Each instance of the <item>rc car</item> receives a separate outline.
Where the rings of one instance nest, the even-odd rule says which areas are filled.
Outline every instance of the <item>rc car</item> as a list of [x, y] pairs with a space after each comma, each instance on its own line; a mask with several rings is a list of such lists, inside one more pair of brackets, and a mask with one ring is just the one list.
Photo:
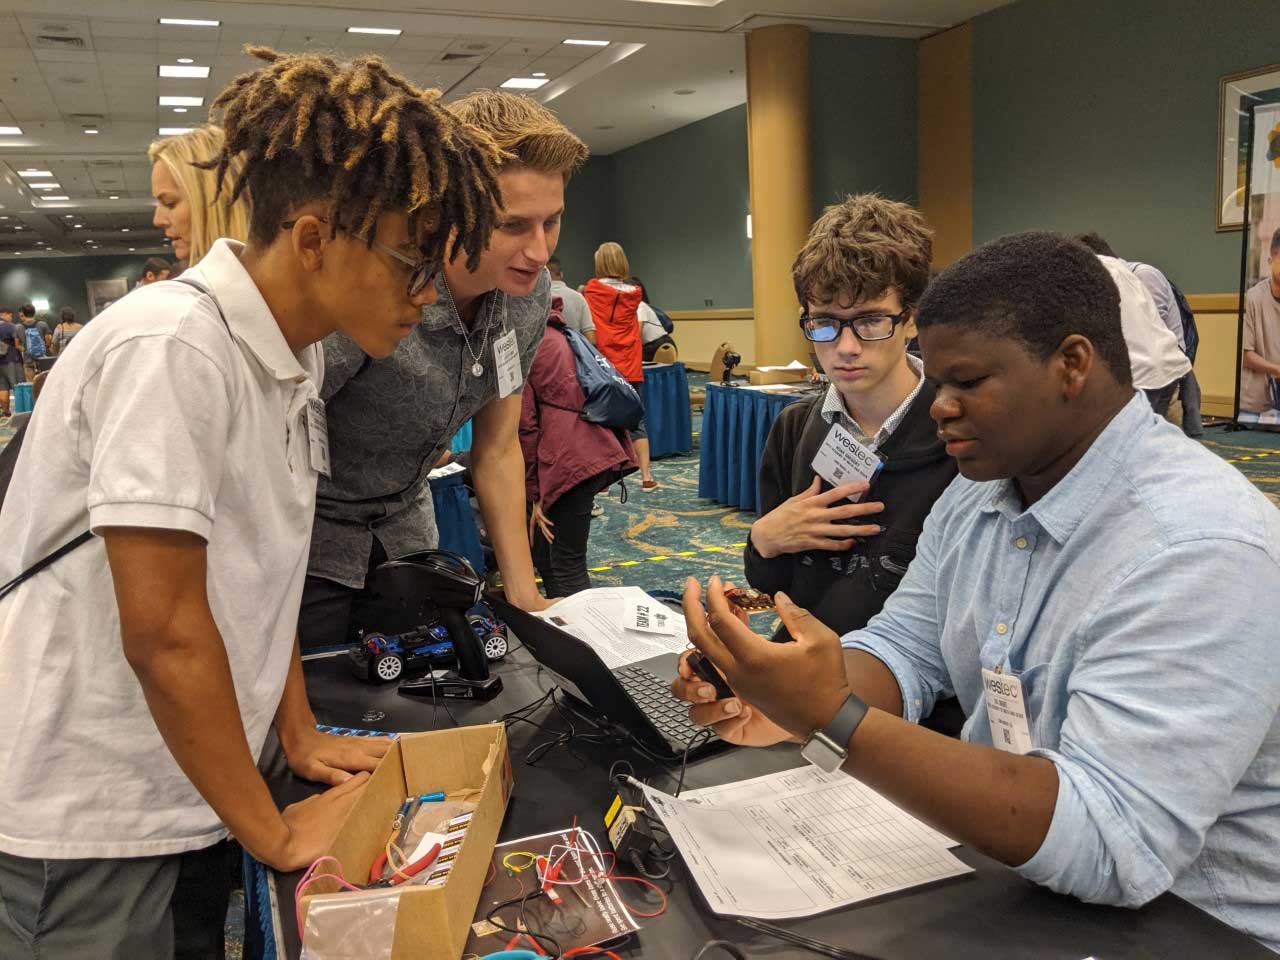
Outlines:
[[[453, 643], [444, 625], [437, 621], [400, 634], [388, 635], [373, 631], [361, 633], [360, 639], [348, 649], [350, 661], [356, 675], [371, 682], [391, 683], [407, 673], [456, 666], [456, 658]], [[476, 636], [487, 659], [491, 662], [501, 660], [509, 650], [507, 629], [485, 604], [477, 604], [467, 612], [467, 621]]]

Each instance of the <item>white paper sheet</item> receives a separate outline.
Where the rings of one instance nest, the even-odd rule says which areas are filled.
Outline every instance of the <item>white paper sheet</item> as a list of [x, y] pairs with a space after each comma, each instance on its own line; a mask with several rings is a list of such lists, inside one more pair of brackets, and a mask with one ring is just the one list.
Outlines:
[[811, 766], [717, 787], [685, 792], [677, 799], [645, 785], [644, 790], [655, 812], [661, 817], [713, 912], [771, 920], [809, 916], [918, 885], [973, 872], [946, 848], [956, 844], [856, 780], [841, 773], [830, 775]]
[[627, 615], [639, 602], [651, 606], [661, 604], [639, 587], [596, 588], [575, 594], [536, 614], [590, 645], [611, 670], [667, 653], [680, 653], [688, 647], [684, 617], [672, 609], [668, 623], [672, 633], [666, 634], [630, 630], [625, 627]]

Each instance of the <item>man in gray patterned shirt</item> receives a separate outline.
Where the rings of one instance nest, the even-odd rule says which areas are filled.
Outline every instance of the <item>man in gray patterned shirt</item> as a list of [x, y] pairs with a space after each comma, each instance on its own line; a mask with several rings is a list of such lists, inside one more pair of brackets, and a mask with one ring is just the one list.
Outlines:
[[447, 263], [436, 281], [441, 295], [437, 304], [423, 309], [421, 324], [387, 360], [371, 360], [348, 338], [338, 333], [324, 340], [326, 369], [322, 394], [327, 409], [331, 464], [330, 478], [321, 482], [299, 630], [304, 647], [352, 642], [359, 620], [366, 574], [380, 562], [437, 546], [438, 539], [428, 475], [465, 421], [473, 420], [471, 466], [476, 493], [510, 601], [527, 610], [543, 609], [547, 604], [536, 588], [526, 529], [523, 458], [518, 440], [520, 390], [500, 396], [494, 342], [514, 332], [522, 384], [545, 329], [551, 301], [546, 264], [557, 244], [567, 178], [585, 161], [588, 148], [547, 109], [529, 98], [495, 91], [478, 91], [448, 106], [455, 115], [487, 133], [513, 158], [498, 176], [504, 204], [488, 247], [474, 271], [468, 271], [462, 258]]

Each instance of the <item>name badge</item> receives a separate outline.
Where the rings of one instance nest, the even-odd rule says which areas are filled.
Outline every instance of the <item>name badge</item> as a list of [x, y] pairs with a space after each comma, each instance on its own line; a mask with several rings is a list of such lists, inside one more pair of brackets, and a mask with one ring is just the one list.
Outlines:
[[[883, 460], [836, 421], [832, 425], [811, 464], [815, 473], [834, 486], [855, 482], [872, 480], [883, 466]], [[850, 497], [855, 503], [862, 497]]]
[[510, 330], [495, 340], [493, 345], [495, 364], [497, 374], [499, 397], [505, 398], [517, 391], [523, 383], [519, 359], [519, 351], [515, 331]]
[[1033, 748], [1021, 681], [1019, 675], [1002, 673], [983, 668], [982, 672], [984, 692], [993, 744], [998, 749], [1017, 754], [1026, 754]]
[[311, 467], [327, 478], [330, 476], [330, 467], [326, 412], [323, 402], [317, 398], [310, 398], [307, 403], [305, 419]]

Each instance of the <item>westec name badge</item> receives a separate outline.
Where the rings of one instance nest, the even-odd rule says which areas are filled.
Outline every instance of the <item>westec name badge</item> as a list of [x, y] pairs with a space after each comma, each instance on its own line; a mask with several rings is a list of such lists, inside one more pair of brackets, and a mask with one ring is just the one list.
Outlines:
[[[884, 460], [835, 421], [831, 426], [811, 465], [813, 471], [833, 486], [862, 481], [871, 482], [882, 468]], [[855, 496], [848, 498], [857, 503], [863, 497]]]

